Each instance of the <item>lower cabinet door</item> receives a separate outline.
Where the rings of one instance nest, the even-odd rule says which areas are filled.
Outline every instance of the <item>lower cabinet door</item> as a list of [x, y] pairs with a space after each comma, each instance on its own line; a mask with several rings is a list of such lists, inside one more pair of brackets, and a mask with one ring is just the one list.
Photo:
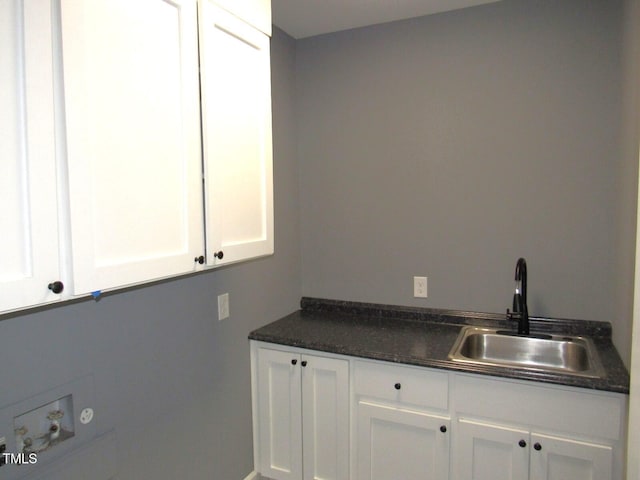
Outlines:
[[265, 477], [275, 480], [349, 480], [349, 364], [347, 360], [330, 358], [264, 348], [258, 348], [257, 355], [258, 390], [257, 398], [260, 459], [259, 472]]
[[300, 354], [261, 348], [258, 352], [258, 401], [260, 460], [260, 471], [262, 475], [277, 480], [300, 480], [302, 473], [302, 446]]
[[303, 355], [301, 363], [302, 379], [303, 467], [303, 480], [345, 480], [349, 478], [349, 365], [346, 360]]
[[613, 450], [611, 446], [532, 433], [531, 438], [532, 443], [531, 458], [531, 473], [530, 480], [611, 480], [613, 468]]
[[529, 476], [529, 431], [515, 428], [483, 423], [466, 419], [459, 419], [457, 426], [454, 455], [453, 480], [526, 480]]
[[449, 468], [450, 421], [449, 417], [439, 416], [397, 407], [380, 405], [361, 400], [357, 406], [357, 480], [398, 480], [403, 479], [448, 480]]

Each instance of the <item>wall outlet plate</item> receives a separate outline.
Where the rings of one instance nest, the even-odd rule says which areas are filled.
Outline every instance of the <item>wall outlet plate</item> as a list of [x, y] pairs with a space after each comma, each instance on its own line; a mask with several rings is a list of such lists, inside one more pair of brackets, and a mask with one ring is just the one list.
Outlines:
[[229, 305], [229, 294], [225, 293], [218, 296], [218, 320], [222, 320], [227, 318], [230, 316]]
[[418, 276], [414, 276], [414, 297], [421, 298], [427, 298], [427, 281], [428, 281], [427, 277]]

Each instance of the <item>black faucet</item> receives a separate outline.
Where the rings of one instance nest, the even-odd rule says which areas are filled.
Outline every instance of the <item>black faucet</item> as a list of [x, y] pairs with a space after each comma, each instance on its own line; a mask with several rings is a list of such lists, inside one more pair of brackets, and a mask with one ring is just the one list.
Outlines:
[[515, 279], [516, 283], [515, 292], [513, 298], [513, 311], [511, 314], [507, 308], [507, 318], [510, 320], [518, 320], [518, 335], [529, 335], [530, 333], [529, 320], [527, 302], [527, 268], [525, 258], [519, 258], [516, 265], [515, 274]]

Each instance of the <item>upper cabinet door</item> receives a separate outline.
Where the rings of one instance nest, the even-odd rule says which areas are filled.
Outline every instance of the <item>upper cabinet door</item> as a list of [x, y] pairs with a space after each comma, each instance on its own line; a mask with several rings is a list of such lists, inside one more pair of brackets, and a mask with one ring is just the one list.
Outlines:
[[80, 294], [190, 272], [198, 268], [194, 258], [204, 254], [203, 241], [196, 4], [192, 0], [61, 0], [63, 63], [70, 205], [71, 244], [75, 294]]
[[60, 297], [47, 288], [48, 284], [63, 279], [59, 278], [56, 173], [54, 117], [51, 5], [49, 1], [23, 0], [8, 0], [0, 2], [0, 104], [0, 157], [2, 164], [0, 179], [0, 200], [2, 207], [0, 221], [0, 311], [55, 301]]
[[271, 36], [272, 31], [271, 18], [271, 0], [214, 0], [217, 4], [268, 35]]
[[244, 260], [273, 253], [273, 194], [270, 60], [269, 37], [207, 0], [201, 0], [200, 5], [200, 50], [205, 192], [207, 265], [217, 265]]

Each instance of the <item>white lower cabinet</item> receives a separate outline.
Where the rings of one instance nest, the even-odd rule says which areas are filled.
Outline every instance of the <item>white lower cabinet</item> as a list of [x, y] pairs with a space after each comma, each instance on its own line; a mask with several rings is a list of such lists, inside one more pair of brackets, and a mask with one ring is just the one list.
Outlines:
[[340, 356], [252, 341], [256, 470], [265, 477], [274, 479], [405, 480], [622, 480], [624, 475], [627, 397], [621, 394], [492, 377]]
[[458, 471], [457, 479], [480, 480], [517, 480], [521, 479], [540, 480], [576, 480], [589, 479], [608, 480], [612, 479], [613, 454], [611, 445], [604, 445], [535, 433], [521, 428], [490, 424], [468, 419], [460, 419], [458, 423], [457, 438], [457, 447], [454, 454]]
[[612, 479], [613, 465], [613, 445], [608, 445], [534, 433], [531, 436], [531, 443], [530, 480], [578, 480], [589, 479], [608, 480]]
[[355, 361], [353, 368], [357, 435], [356, 440], [355, 477], [359, 480], [393, 480], [402, 479], [447, 480], [449, 475], [450, 418], [448, 414], [448, 374], [444, 372], [435, 372], [428, 369], [374, 362]]
[[450, 421], [448, 417], [438, 416], [424, 412], [405, 409], [399, 406], [380, 405], [360, 400], [357, 407], [357, 422], [358, 426], [357, 445], [357, 479], [362, 480], [388, 480], [407, 479], [444, 480], [448, 478], [449, 456], [449, 439]]
[[279, 350], [267, 348], [254, 348], [254, 375], [257, 374], [257, 393], [254, 397], [256, 403], [258, 419], [254, 424], [257, 429], [256, 459], [261, 474], [275, 480], [302, 479], [316, 479], [339, 480], [349, 478], [349, 361], [342, 359], [303, 354], [298, 350]]
[[453, 454], [453, 480], [623, 480], [624, 427], [626, 415], [626, 399], [624, 395], [573, 388], [477, 377], [469, 375], [457, 375], [453, 392], [457, 420], [455, 425]]
[[529, 466], [529, 451], [527, 447], [529, 443], [529, 432], [525, 430], [503, 426], [488, 424], [460, 418], [457, 426], [455, 455], [457, 460], [454, 469], [457, 473], [456, 478], [480, 480], [484, 479], [499, 480], [519, 480], [528, 478]]

